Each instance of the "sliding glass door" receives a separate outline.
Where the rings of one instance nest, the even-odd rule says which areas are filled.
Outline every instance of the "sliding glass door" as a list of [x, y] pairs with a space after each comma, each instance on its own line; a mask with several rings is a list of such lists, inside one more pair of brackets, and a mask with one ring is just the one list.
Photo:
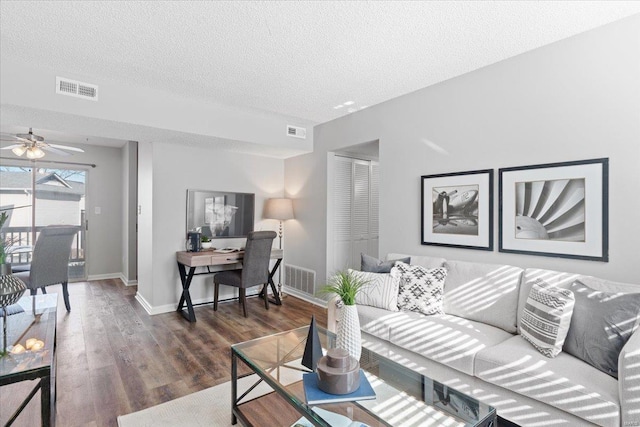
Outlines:
[[73, 243], [69, 265], [69, 280], [86, 280], [86, 252], [85, 208], [87, 171], [36, 166], [35, 170], [30, 166], [4, 166], [0, 167], [0, 208], [10, 216], [2, 230], [5, 239], [10, 239], [11, 245], [8, 261], [15, 268], [29, 264], [31, 260], [32, 250], [40, 230], [45, 226], [53, 224], [75, 225], [79, 228]]

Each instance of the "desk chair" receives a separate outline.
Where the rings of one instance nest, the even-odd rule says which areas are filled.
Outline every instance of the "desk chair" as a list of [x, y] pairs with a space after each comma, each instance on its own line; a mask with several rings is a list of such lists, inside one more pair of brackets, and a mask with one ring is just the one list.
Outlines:
[[23, 281], [30, 290], [31, 295], [36, 295], [38, 288], [41, 288], [43, 293], [46, 293], [45, 287], [51, 285], [61, 283], [63, 291], [63, 296], [66, 309], [69, 313], [70, 309], [69, 296], [67, 287], [68, 283], [68, 267], [72, 242], [78, 231], [78, 226], [52, 225], [43, 228], [40, 232], [34, 248], [30, 270], [13, 274]]
[[215, 274], [214, 279], [215, 290], [214, 293], [214, 311], [217, 311], [218, 305], [219, 285], [222, 284], [239, 288], [239, 300], [243, 307], [244, 317], [247, 317], [246, 298], [246, 289], [258, 285], [263, 285], [265, 308], [269, 309], [267, 294], [267, 289], [269, 277], [269, 266], [271, 250], [274, 238], [278, 235], [273, 231], [256, 231], [248, 234], [244, 256], [242, 261], [243, 269], [229, 270]]

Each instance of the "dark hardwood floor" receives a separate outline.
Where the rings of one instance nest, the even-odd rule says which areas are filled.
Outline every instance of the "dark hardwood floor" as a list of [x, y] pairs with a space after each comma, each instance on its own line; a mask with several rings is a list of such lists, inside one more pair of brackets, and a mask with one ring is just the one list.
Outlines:
[[[116, 417], [192, 393], [230, 380], [230, 345], [276, 332], [307, 325], [313, 313], [320, 326], [326, 326], [326, 310], [291, 296], [286, 297], [283, 307], [271, 305], [268, 311], [264, 309], [263, 300], [251, 297], [248, 302], [249, 318], [243, 318], [240, 304], [234, 301], [221, 304], [215, 313], [210, 304], [196, 308], [197, 323], [191, 324], [175, 312], [150, 317], [135, 299], [136, 287], [126, 287], [118, 280], [101, 280], [69, 284], [72, 313], [67, 313], [62, 302], [60, 286], [47, 287], [47, 291], [59, 293], [57, 332], [57, 426], [117, 426]], [[32, 385], [22, 383], [0, 388], [0, 426], [4, 424], [15, 408], [28, 393]], [[35, 426], [40, 424], [39, 392], [13, 426]]]

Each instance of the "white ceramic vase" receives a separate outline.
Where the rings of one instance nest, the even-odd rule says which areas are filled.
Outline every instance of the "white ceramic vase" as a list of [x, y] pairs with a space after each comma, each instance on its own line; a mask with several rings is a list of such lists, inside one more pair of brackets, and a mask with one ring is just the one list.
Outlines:
[[361, 334], [357, 308], [355, 305], [344, 305], [342, 308], [342, 315], [340, 321], [338, 322], [336, 347], [347, 350], [350, 355], [359, 361], [361, 354]]

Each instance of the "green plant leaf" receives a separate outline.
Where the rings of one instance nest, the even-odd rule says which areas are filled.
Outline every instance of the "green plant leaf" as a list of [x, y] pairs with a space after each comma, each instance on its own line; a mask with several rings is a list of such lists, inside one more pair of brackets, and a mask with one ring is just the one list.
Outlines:
[[355, 305], [356, 296], [363, 286], [365, 286], [368, 282], [347, 271], [338, 271], [329, 281], [329, 283], [322, 287], [318, 292], [319, 295], [336, 295], [341, 298], [345, 305]]

